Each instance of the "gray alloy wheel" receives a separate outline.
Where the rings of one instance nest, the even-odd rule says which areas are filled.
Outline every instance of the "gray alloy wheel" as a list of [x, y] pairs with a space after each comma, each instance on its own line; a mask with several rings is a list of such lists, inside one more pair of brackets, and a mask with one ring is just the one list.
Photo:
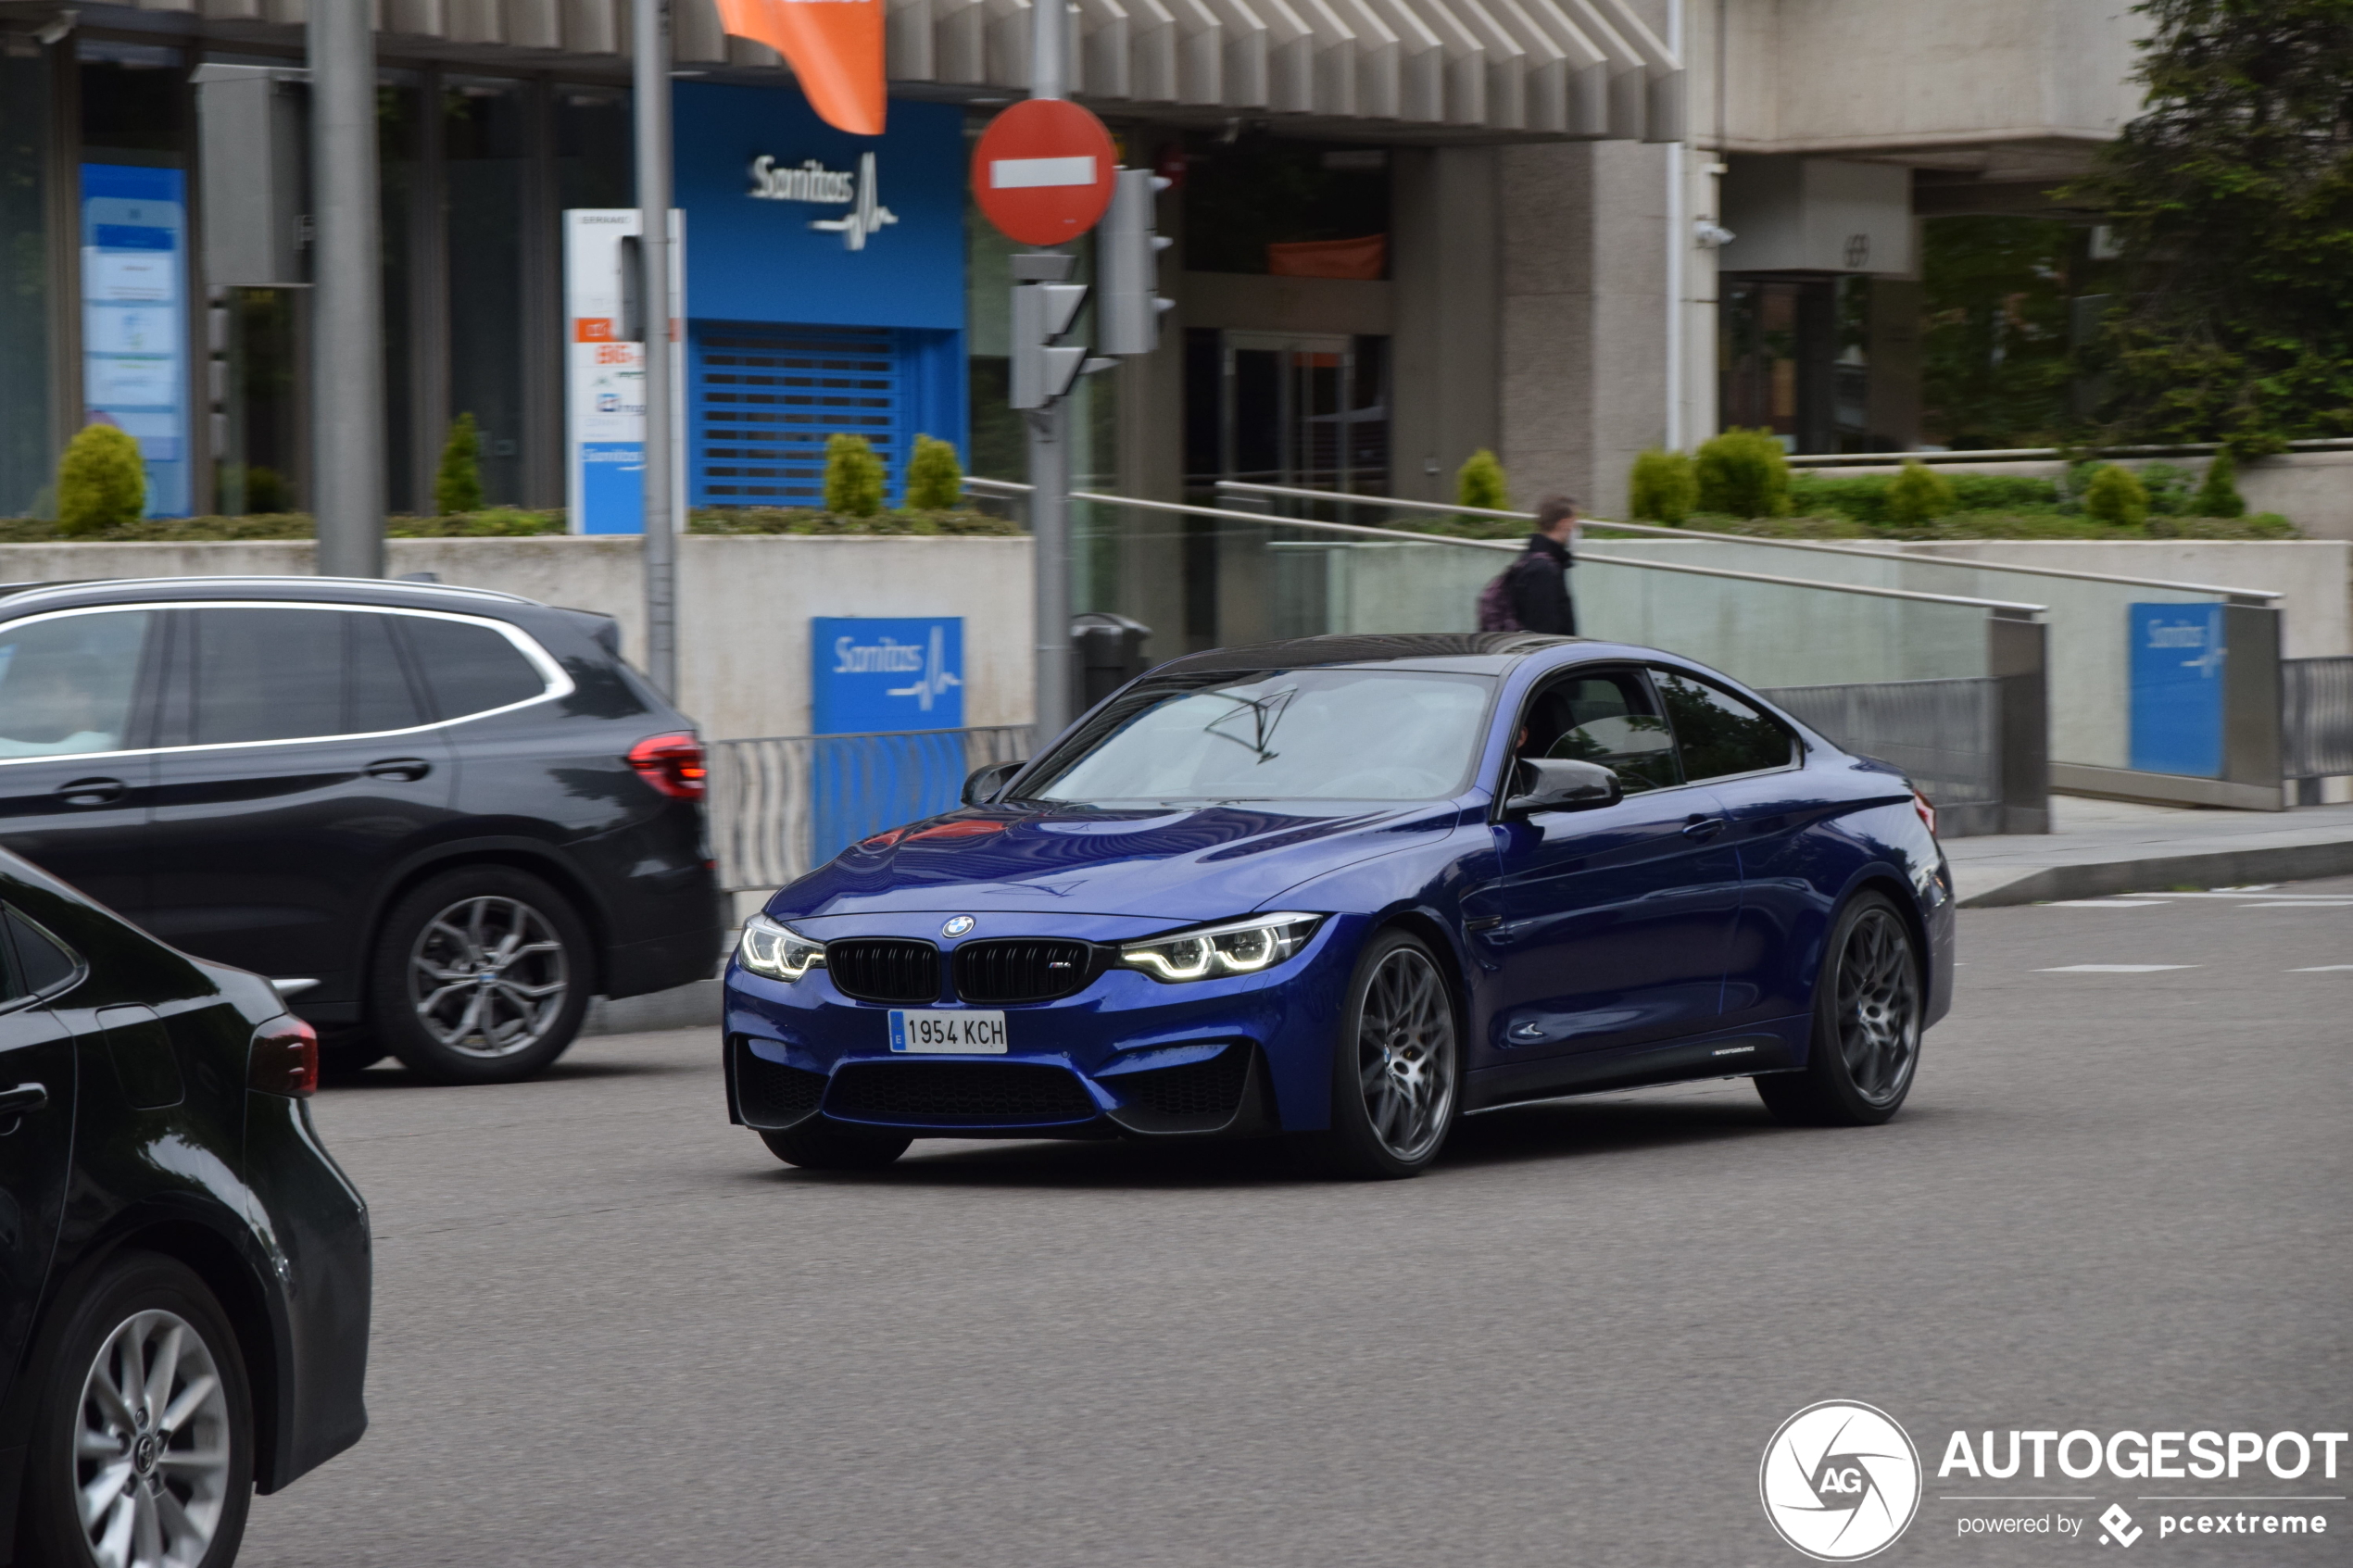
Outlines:
[[573, 980], [564, 945], [547, 915], [518, 898], [483, 894], [460, 899], [442, 909], [419, 931], [408, 958], [410, 1001], [419, 1026], [445, 1049], [466, 1056], [494, 1060], [520, 1055], [541, 1044], [564, 1015]]
[[135, 1311], [108, 1334], [84, 1380], [76, 1426], [73, 1477], [84, 1544], [101, 1568], [184, 1568], [205, 1561], [221, 1524], [233, 1486], [232, 1426], [221, 1372], [202, 1334], [187, 1320], [168, 1310]]
[[1376, 935], [1360, 960], [1335, 1041], [1330, 1129], [1302, 1137], [1302, 1151], [1328, 1173], [1362, 1179], [1392, 1179], [1418, 1174], [1434, 1159], [1453, 1126], [1460, 1092], [1461, 1055], [1453, 997], [1437, 961], [1421, 943], [1400, 930]]
[[1913, 1083], [1919, 1060], [1925, 1007], [1917, 945], [1896, 907], [1882, 894], [1864, 891], [1848, 904], [1831, 928], [1817, 985], [1813, 1038], [1804, 1071], [1761, 1074], [1755, 1081], [1760, 1097], [1777, 1119], [1794, 1125], [1873, 1125], [1887, 1121], [1898, 1110]]

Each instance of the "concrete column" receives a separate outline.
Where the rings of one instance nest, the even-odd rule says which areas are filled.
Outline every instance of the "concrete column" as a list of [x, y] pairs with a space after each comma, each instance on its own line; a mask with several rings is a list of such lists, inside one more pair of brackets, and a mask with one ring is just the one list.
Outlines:
[[1501, 437], [1497, 149], [1481, 147], [1396, 148], [1391, 151], [1391, 263], [1393, 318], [1390, 393], [1391, 493], [1409, 498], [1452, 500], [1455, 470], [1475, 449], [1498, 446]]

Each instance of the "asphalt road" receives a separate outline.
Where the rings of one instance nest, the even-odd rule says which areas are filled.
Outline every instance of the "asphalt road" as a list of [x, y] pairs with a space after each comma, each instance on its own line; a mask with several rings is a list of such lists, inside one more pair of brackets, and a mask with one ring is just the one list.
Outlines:
[[[1826, 1398], [1868, 1400], [1905, 1424], [1930, 1469], [1918, 1520], [1877, 1562], [2040, 1563], [2099, 1550], [2098, 1535], [1957, 1539], [1964, 1514], [2091, 1514], [2150, 1492], [2344, 1496], [2347, 1479], [2198, 1484], [1938, 1481], [1934, 1470], [1954, 1428], [2345, 1430], [2351, 1424], [2353, 881], [2284, 887], [2345, 903], [2162, 897], [1964, 912], [1958, 1006], [1929, 1037], [1910, 1105], [1875, 1131], [1782, 1130], [1740, 1083], [1613, 1097], [1477, 1117], [1423, 1179], [1372, 1186], [1306, 1182], [1255, 1149], [932, 1142], [877, 1176], [798, 1173], [725, 1122], [714, 1042], [700, 1031], [586, 1041], [547, 1080], [507, 1089], [428, 1089], [386, 1067], [315, 1102], [325, 1140], [371, 1198], [379, 1244], [371, 1434], [358, 1449], [255, 1510], [244, 1563], [275, 1565], [1238, 1565], [1798, 1564], [1758, 1505], [1758, 1458], [1784, 1417]], [[2353, 1504], [2326, 1502], [2324, 1538], [2141, 1537], [2130, 1560], [2253, 1564], [2345, 1561], [2353, 1549]], [[1959, 1504], [1948, 1493], [2092, 1495], [2091, 1503]], [[2183, 966], [2140, 972], [2069, 972], [2076, 964]]]

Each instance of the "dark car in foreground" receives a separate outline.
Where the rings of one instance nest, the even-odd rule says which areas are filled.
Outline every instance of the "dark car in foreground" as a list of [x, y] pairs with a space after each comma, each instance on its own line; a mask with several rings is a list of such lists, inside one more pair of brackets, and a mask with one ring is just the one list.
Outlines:
[[703, 757], [691, 726], [622, 660], [612, 621], [497, 593], [402, 581], [204, 577], [54, 585], [0, 596], [0, 842], [185, 951], [267, 975], [323, 1032], [331, 1067], [358, 1068], [388, 1053], [441, 1082], [508, 1081], [543, 1069], [573, 1041], [592, 995], [623, 997], [707, 978], [720, 951], [719, 907], [702, 814]]
[[359, 1439], [367, 1422], [362, 1395], [370, 1322], [371, 1249], [366, 1205], [322, 1148], [305, 1102], [317, 1082], [316, 1037], [261, 978], [178, 953], [14, 856], [0, 854], [0, 1551], [42, 1568], [223, 1568], [234, 1556], [252, 1492], [277, 1490]]
[[1949, 1008], [1954, 926], [1951, 882], [1926, 800], [1885, 764], [1850, 755], [1724, 675], [1656, 649], [1522, 633], [1323, 637], [1202, 653], [1164, 664], [1107, 697], [1036, 759], [975, 773], [961, 809], [866, 840], [776, 894], [747, 925], [725, 978], [724, 1056], [732, 1113], [787, 1162], [816, 1167], [886, 1163], [918, 1137], [1194, 1137], [1295, 1134], [1330, 1167], [1361, 1176], [1408, 1176], [1428, 1165], [1460, 1116], [1529, 1099], [1689, 1079], [1749, 1075], [1774, 1114], [1793, 1122], [1869, 1124], [1893, 1116], [1913, 1084], [1922, 1031]]

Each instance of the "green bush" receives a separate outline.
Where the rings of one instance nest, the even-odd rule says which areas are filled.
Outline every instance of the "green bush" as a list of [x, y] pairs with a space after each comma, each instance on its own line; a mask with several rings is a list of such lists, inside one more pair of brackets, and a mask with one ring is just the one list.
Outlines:
[[1026, 531], [1010, 520], [963, 508], [931, 511], [884, 511], [869, 518], [847, 518], [811, 508], [698, 508], [691, 511], [688, 530], [698, 534], [751, 535], [799, 534], [833, 535], [945, 535], [1022, 536]]
[[1769, 432], [1731, 428], [1701, 445], [1695, 462], [1699, 509], [1746, 518], [1782, 516], [1789, 510], [1790, 476], [1781, 446]]
[[483, 489], [480, 471], [480, 434], [473, 414], [465, 411], [453, 421], [442, 451], [434, 482], [435, 512], [446, 516], [476, 512], [483, 508]]
[[[1871, 526], [1892, 526], [1889, 495], [1896, 476], [1885, 473], [1827, 474], [1814, 470], [1792, 472], [1789, 495], [1792, 514], [1806, 516], [1837, 514]], [[2016, 475], [1953, 473], [1935, 470], [1954, 490], [1950, 509], [1956, 512], [1991, 511], [2020, 513], [2055, 509], [2060, 502], [2060, 486], [2054, 481]]]
[[70, 441], [60, 461], [57, 481], [58, 533], [69, 537], [91, 535], [139, 518], [145, 509], [146, 489], [142, 458], [134, 439], [118, 427], [94, 423], [84, 427]]
[[1954, 489], [1957, 510], [2030, 511], [2038, 508], [2056, 508], [2062, 499], [2057, 481], [2008, 474], [1955, 474], [1947, 476]]
[[2082, 491], [2082, 505], [2083, 512], [2111, 526], [2139, 528], [2146, 522], [2149, 514], [2148, 495], [2137, 476], [2120, 465], [2110, 463], [2093, 474]]
[[2153, 515], [2176, 516], [2187, 514], [2195, 506], [2195, 476], [2189, 470], [2161, 462], [2143, 464], [2134, 473], [2147, 495], [2149, 511]]
[[1887, 508], [1890, 521], [1901, 525], [1919, 525], [1958, 509], [1957, 490], [1948, 479], [1915, 458], [1906, 458], [1888, 485]]
[[1504, 471], [1492, 450], [1482, 448], [1474, 452], [1462, 465], [1457, 475], [1457, 505], [1500, 510], [1510, 508]]
[[837, 433], [828, 439], [824, 485], [826, 510], [842, 517], [871, 518], [882, 510], [887, 483], [885, 465], [863, 436]]
[[1633, 519], [1658, 521], [1672, 526], [1680, 525], [1697, 505], [1698, 484], [1692, 459], [1687, 454], [1655, 448], [1640, 453], [1630, 470], [1629, 512]]
[[2246, 502], [2235, 487], [2235, 461], [2228, 448], [2218, 452], [2208, 467], [2202, 483], [2192, 502], [2191, 510], [2194, 515], [2211, 518], [2240, 518], [2246, 515]]
[[942, 510], [957, 507], [962, 501], [963, 476], [953, 444], [918, 433], [907, 469], [904, 502], [909, 508], [923, 510]]

